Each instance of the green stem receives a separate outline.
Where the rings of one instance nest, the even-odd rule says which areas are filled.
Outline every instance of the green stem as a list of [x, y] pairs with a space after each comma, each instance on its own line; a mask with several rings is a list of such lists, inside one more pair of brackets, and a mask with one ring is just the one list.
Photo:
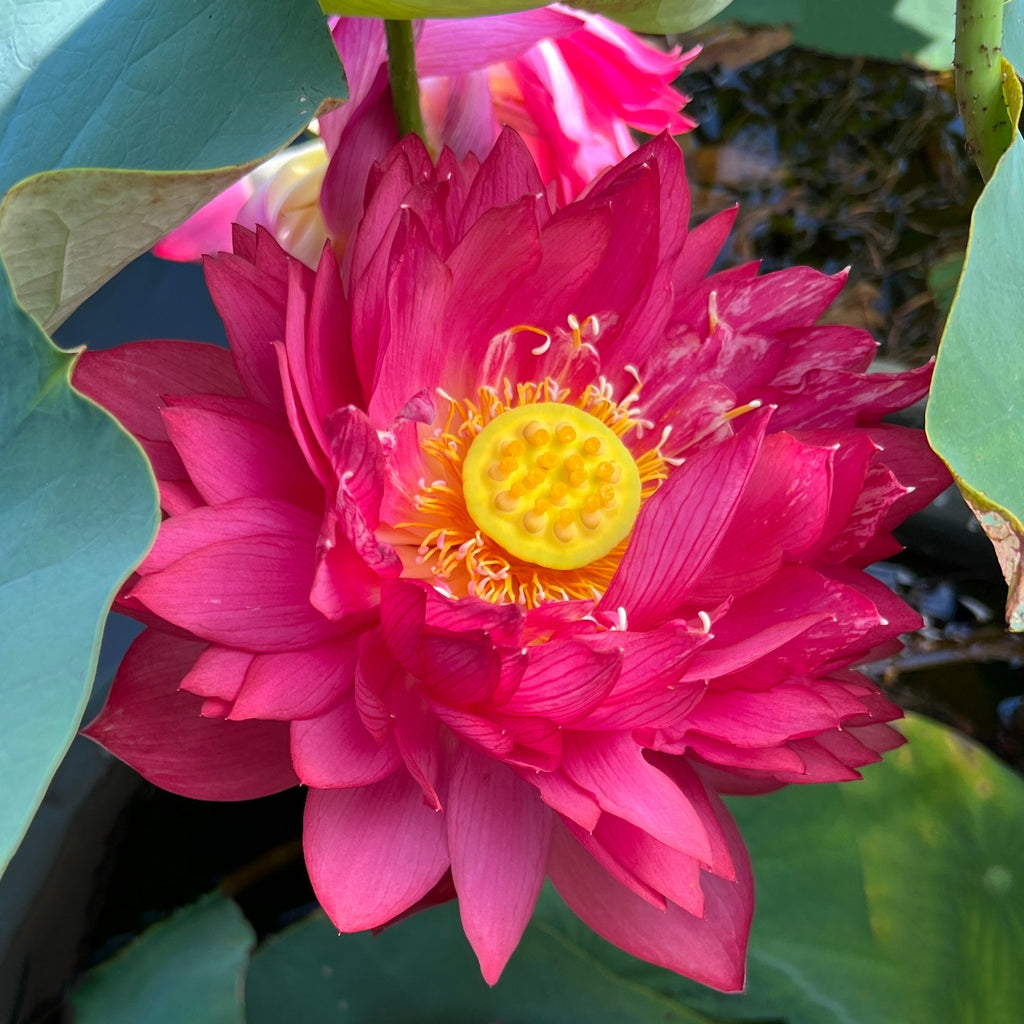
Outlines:
[[985, 179], [990, 178], [999, 159], [1012, 142], [1013, 129], [1002, 93], [1003, 77], [1001, 51], [1004, 0], [957, 0], [954, 65], [956, 92], [965, 128], [967, 148]]
[[414, 133], [425, 140], [423, 120], [420, 106], [419, 85], [416, 69], [412, 21], [385, 20], [389, 73], [394, 109], [401, 137]]

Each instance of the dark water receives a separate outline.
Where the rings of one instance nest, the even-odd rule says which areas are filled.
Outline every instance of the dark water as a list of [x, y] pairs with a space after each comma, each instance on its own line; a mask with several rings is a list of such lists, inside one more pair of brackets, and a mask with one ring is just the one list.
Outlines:
[[[803, 263], [832, 273], [851, 266], [850, 282], [835, 311], [835, 320], [866, 327], [881, 341], [883, 355], [917, 364], [935, 353], [966, 243], [970, 214], [983, 182], [966, 155], [950, 77], [896, 64], [836, 58], [790, 47], [748, 65], [725, 68], [715, 61], [735, 54], [736, 47], [718, 44], [680, 82], [693, 98], [689, 109], [701, 122], [697, 130], [683, 139], [698, 217], [738, 202], [741, 210], [726, 262], [762, 259], [767, 270]], [[753, 45], [745, 34], [736, 45]]]

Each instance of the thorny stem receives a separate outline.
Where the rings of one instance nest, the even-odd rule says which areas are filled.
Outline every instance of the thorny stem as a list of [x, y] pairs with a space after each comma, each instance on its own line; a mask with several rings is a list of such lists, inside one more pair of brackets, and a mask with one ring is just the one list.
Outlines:
[[986, 181], [990, 178], [999, 159], [1011, 143], [1014, 129], [1007, 110], [1002, 91], [1003, 76], [1001, 50], [1004, 0], [957, 0], [954, 63], [954, 74], [957, 98], [965, 129], [967, 149]]
[[419, 84], [416, 69], [413, 29], [412, 21], [384, 20], [387, 44], [389, 76], [394, 108], [400, 135], [415, 134], [425, 140], [424, 127], [420, 105]]

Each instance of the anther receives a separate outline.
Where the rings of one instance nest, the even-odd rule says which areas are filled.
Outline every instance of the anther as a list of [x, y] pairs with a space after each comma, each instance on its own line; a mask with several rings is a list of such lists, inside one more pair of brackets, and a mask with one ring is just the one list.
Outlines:
[[761, 400], [756, 399], [744, 405], [736, 407], [723, 414], [723, 419], [730, 420], [748, 412], [758, 409], [762, 406]]

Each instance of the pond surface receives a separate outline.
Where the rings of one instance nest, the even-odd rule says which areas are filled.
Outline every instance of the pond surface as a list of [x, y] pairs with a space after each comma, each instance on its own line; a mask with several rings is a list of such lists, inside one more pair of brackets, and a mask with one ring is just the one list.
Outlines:
[[697, 219], [738, 202], [741, 210], [724, 262], [760, 259], [769, 270], [803, 263], [832, 273], [851, 266], [850, 282], [830, 317], [868, 328], [882, 344], [881, 355], [916, 364], [935, 354], [965, 249], [971, 211], [983, 184], [966, 153], [950, 75], [926, 72], [907, 65], [832, 57], [789, 46], [746, 63], [784, 40], [777, 30], [733, 31], [715, 37], [679, 83], [693, 96], [690, 111], [701, 125], [683, 140]]

